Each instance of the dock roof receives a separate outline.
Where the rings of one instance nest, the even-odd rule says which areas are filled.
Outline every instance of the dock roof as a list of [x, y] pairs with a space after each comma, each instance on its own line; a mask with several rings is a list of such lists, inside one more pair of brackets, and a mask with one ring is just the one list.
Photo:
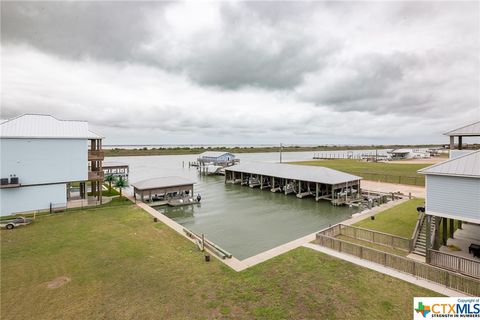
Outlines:
[[232, 153], [224, 151], [208, 151], [201, 153], [200, 156], [201, 157], [217, 158], [226, 154], [230, 154], [234, 155]]
[[161, 177], [148, 179], [136, 182], [131, 185], [139, 190], [157, 189], [162, 188], [182, 186], [187, 185], [192, 185], [196, 183], [191, 180], [182, 177], [174, 176], [169, 176], [167, 177]]
[[0, 123], [0, 138], [37, 138], [60, 139], [102, 139], [103, 137], [89, 130], [88, 121], [68, 120], [60, 120], [50, 115], [36, 114], [26, 114], [10, 119]]
[[102, 167], [104, 168], [117, 167], [128, 167], [128, 164], [123, 162], [117, 161], [105, 161], [102, 163]]
[[478, 150], [456, 158], [422, 169], [417, 172], [428, 175], [430, 174], [435, 175], [454, 176], [480, 178], [480, 150]]
[[444, 135], [451, 136], [480, 136], [480, 121], [473, 123], [454, 130], [444, 133]]
[[226, 171], [231, 171], [264, 175], [288, 179], [306, 181], [331, 185], [344, 183], [354, 181], [360, 180], [363, 178], [361, 177], [321, 166], [298, 165], [275, 163], [270, 163], [253, 162], [249, 163], [241, 164], [225, 168]]

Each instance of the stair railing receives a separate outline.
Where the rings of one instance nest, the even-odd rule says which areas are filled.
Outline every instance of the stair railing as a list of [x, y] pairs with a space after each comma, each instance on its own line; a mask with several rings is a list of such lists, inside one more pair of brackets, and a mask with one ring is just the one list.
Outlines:
[[421, 230], [425, 222], [425, 214], [422, 212], [420, 212], [416, 224], [412, 238], [410, 249], [411, 253], [413, 251], [419, 236], [421, 232]]

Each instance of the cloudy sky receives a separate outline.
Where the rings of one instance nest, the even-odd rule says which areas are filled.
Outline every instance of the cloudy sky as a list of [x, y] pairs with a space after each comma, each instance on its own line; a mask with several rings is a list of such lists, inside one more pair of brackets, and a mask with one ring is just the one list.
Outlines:
[[72, 2], [1, 2], [1, 118], [6, 119], [26, 112], [52, 114], [60, 118], [89, 120], [94, 129], [107, 137], [106, 144], [154, 143], [159, 144], [208, 144], [217, 143], [259, 144], [294, 143], [303, 144], [447, 143], [441, 133], [465, 124], [480, 120], [480, 2], [409, 2]]

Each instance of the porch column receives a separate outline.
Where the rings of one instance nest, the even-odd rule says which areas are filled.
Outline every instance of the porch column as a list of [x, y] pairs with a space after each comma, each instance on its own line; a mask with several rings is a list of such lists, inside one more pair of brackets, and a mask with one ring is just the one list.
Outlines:
[[447, 243], [447, 220], [449, 219], [445, 218], [442, 218], [441, 222], [442, 224], [442, 241], [443, 245], [446, 245]]
[[462, 150], [462, 136], [458, 136], [458, 149], [461, 150]]
[[454, 142], [454, 136], [450, 136], [450, 150], [451, 150], [455, 149]]
[[316, 183], [316, 193], [315, 200], [318, 201], [319, 193], [319, 185], [320, 184]]
[[454, 219], [449, 219], [450, 227], [449, 237], [453, 239], [454, 237]]

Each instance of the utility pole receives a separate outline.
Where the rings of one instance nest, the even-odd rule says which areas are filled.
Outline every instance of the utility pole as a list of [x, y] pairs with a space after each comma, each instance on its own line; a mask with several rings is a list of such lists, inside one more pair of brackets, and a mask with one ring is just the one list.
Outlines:
[[284, 144], [280, 143], [280, 163], [282, 163], [282, 157], [283, 145]]

